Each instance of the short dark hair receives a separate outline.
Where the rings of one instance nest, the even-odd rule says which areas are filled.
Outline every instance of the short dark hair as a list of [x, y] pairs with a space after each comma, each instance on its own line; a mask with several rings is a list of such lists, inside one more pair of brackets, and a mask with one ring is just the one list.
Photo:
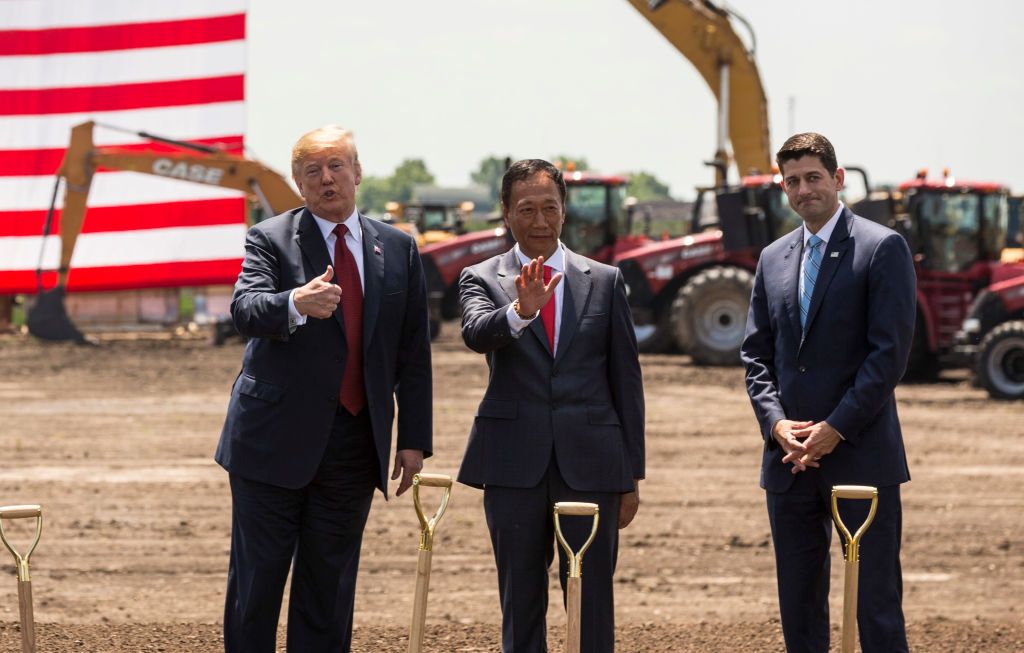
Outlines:
[[813, 156], [818, 158], [828, 173], [834, 176], [838, 168], [836, 155], [833, 146], [827, 138], [820, 134], [812, 132], [795, 134], [787, 139], [776, 155], [776, 160], [780, 173], [783, 173], [783, 162], [796, 160], [806, 156]]
[[545, 173], [554, 182], [558, 189], [562, 203], [564, 206], [567, 192], [565, 182], [561, 171], [550, 162], [540, 159], [524, 159], [514, 163], [504, 173], [501, 184], [501, 203], [504, 208], [508, 209], [511, 196], [512, 187], [514, 183], [527, 180], [538, 173]]

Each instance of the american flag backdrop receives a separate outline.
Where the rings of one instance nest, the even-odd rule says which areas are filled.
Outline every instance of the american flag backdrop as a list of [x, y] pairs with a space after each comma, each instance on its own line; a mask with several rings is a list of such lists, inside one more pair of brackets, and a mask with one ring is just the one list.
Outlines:
[[[55, 285], [60, 253], [59, 233], [61, 196], [50, 237], [43, 241], [43, 227], [54, 183], [73, 125], [89, 120], [175, 139], [218, 145], [230, 151], [241, 151], [245, 124], [244, 86], [246, 62], [245, 24], [246, 0], [0, 0], [0, 294], [33, 293], [37, 288], [35, 271], [42, 251], [45, 290]], [[234, 283], [242, 261], [247, 203], [240, 192], [138, 173], [101, 170], [94, 176], [83, 227], [70, 266], [68, 291], [127, 289]], [[94, 135], [96, 145], [152, 149], [162, 148], [134, 135], [97, 126]]]

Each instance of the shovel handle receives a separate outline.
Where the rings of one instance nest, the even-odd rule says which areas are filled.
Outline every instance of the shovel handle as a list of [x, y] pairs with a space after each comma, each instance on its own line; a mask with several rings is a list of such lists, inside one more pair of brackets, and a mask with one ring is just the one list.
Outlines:
[[869, 500], [874, 498], [877, 494], [877, 488], [869, 486], [843, 485], [833, 486], [833, 491], [838, 499], [862, 499]]
[[15, 519], [40, 517], [42, 513], [41, 506], [34, 504], [29, 505], [17, 505], [0, 507], [0, 520], [5, 519]]
[[[40, 540], [42, 528], [42, 510], [40, 505], [32, 504], [0, 507], [0, 540], [15, 559], [19, 581], [28, 583], [31, 579], [30, 574], [29, 560]], [[26, 518], [36, 518], [36, 530], [34, 538], [27, 552], [23, 555], [18, 552], [9, 541], [3, 527], [3, 520], [23, 519]]]
[[[446, 511], [450, 498], [452, 487], [452, 480], [450, 476], [434, 474], [414, 474], [412, 483], [414, 507], [421, 526], [420, 551], [427, 551], [432, 550], [433, 535], [436, 527]], [[428, 518], [424, 512], [420, 497], [420, 490], [423, 486], [444, 488], [440, 504], [432, 517]]]
[[[878, 498], [878, 491], [876, 487], [866, 486], [841, 485], [833, 487], [831, 497], [831, 506], [834, 519], [847, 544], [846, 551], [846, 560], [855, 561], [859, 560], [859, 543], [861, 538], [874, 519], [876, 513]], [[870, 500], [871, 503], [867, 517], [852, 536], [842, 520], [838, 508], [838, 499], [847, 499]]]
[[[599, 518], [599, 505], [591, 503], [567, 502], [557, 502], [554, 506], [553, 515], [556, 537], [566, 554], [569, 564], [568, 577], [581, 577], [582, 569], [582, 557], [593, 541], [597, 533]], [[564, 536], [560, 524], [560, 515], [588, 516], [592, 517], [592, 528], [589, 537], [578, 551], [574, 552]]]
[[414, 476], [414, 483], [416, 483], [416, 478], [419, 479], [418, 484], [425, 487], [437, 487], [448, 488], [452, 487], [452, 479], [449, 475], [420, 473]]

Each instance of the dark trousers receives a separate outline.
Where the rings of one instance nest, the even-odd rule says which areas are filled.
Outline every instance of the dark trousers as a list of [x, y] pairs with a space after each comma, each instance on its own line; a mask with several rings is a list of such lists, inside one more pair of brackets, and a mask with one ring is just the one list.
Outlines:
[[355, 588], [362, 535], [377, 478], [377, 458], [366, 412], [355, 418], [341, 411], [335, 420], [329, 444], [313, 480], [303, 489], [288, 489], [229, 475], [232, 494], [232, 534], [225, 613], [225, 649], [227, 653], [271, 653], [276, 650], [276, 634], [284, 588], [290, 567], [292, 572], [287, 631], [287, 650], [298, 653], [333, 653], [350, 651]]
[[[767, 493], [767, 505], [775, 552], [781, 617], [786, 648], [789, 653], [827, 653], [829, 646], [829, 624], [830, 548], [833, 530], [831, 507], [831, 487], [826, 484], [818, 470], [810, 470], [798, 474], [792, 487], [785, 493]], [[880, 488], [876, 517], [861, 539], [858, 602], [858, 627], [861, 650], [865, 653], [904, 653], [908, 651], [902, 607], [902, 578], [900, 560], [902, 517], [899, 485]], [[840, 516], [852, 534], [867, 517], [870, 500], [839, 500]]]
[[[553, 519], [553, 504], [559, 501], [591, 502], [599, 505], [598, 535], [582, 559], [581, 653], [611, 653], [614, 649], [614, 622], [613, 577], [617, 556], [618, 534], [617, 524], [621, 495], [617, 493], [580, 492], [567, 487], [553, 459], [547, 473], [538, 486], [525, 489], [487, 485], [484, 491], [484, 509], [497, 565], [502, 616], [502, 653], [546, 653], [546, 615], [548, 604], [548, 570], [553, 560], [556, 546]], [[593, 522], [587, 517], [561, 516], [562, 532], [574, 550], [578, 550], [589, 536]], [[566, 554], [557, 545], [564, 606], [567, 568]]]

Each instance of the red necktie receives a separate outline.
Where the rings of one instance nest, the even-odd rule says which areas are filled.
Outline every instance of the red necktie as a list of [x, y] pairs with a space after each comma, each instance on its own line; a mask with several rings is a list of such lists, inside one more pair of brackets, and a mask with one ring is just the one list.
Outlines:
[[[550, 348], [553, 356], [555, 352], [555, 309], [556, 300], [554, 292], [541, 310], [541, 315], [542, 323], [546, 331]], [[543, 281], [546, 287], [551, 280], [552, 274], [552, 267], [545, 265], [543, 268]]]
[[348, 232], [348, 226], [339, 223], [333, 230], [336, 237], [334, 252], [335, 281], [342, 289], [340, 307], [343, 319], [348, 352], [339, 396], [342, 406], [353, 415], [357, 415], [366, 404], [366, 396], [363, 369], [362, 333], [363, 311], [363, 292], [358, 268], [352, 254], [345, 243], [345, 236]]

